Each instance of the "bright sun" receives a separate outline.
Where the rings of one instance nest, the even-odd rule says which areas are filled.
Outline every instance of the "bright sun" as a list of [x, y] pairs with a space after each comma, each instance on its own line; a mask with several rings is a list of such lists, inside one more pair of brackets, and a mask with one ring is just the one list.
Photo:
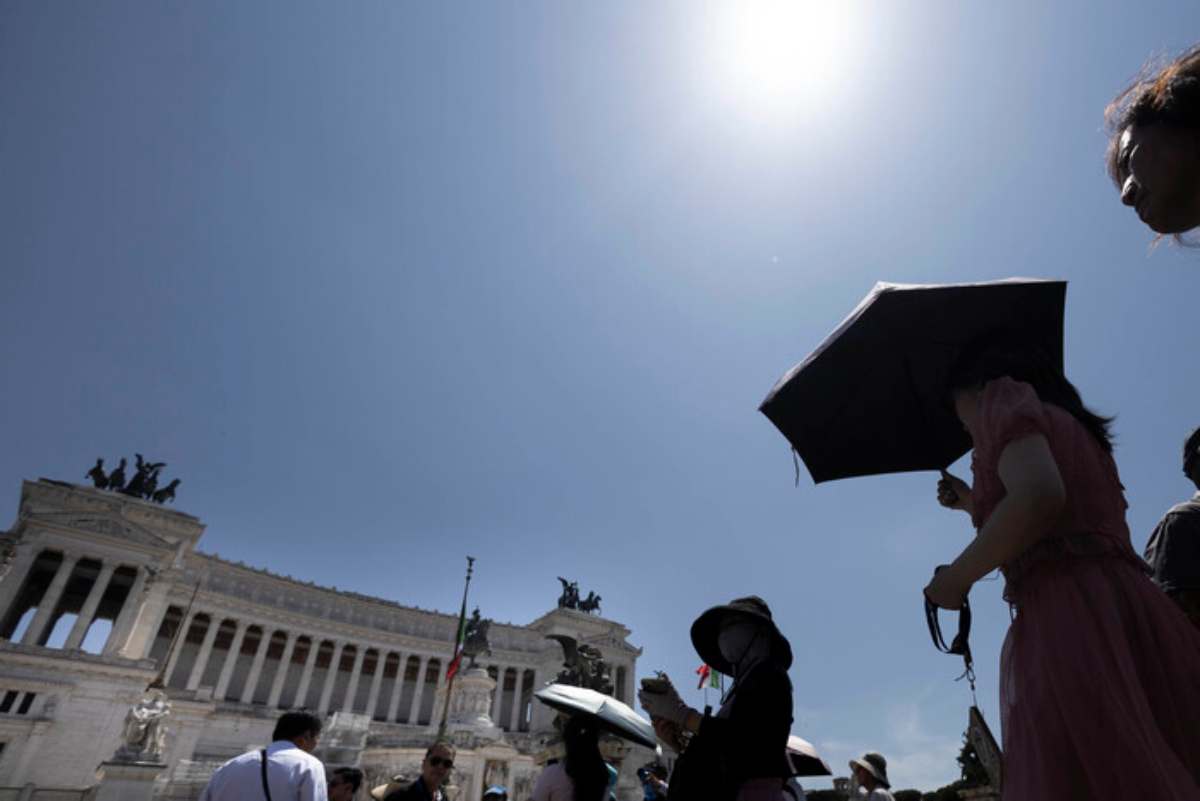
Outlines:
[[707, 33], [703, 38], [704, 58], [712, 70], [712, 83], [724, 100], [742, 108], [741, 112], [756, 117], [794, 117], [808, 107], [831, 101], [843, 70], [851, 66], [854, 58], [851, 42], [853, 3], [836, 0], [733, 0], [716, 4], [706, 22]]

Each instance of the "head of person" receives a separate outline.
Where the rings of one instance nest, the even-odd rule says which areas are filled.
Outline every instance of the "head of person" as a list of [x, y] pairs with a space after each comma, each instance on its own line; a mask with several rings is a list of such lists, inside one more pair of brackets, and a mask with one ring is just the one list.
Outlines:
[[609, 774], [607, 766], [600, 752], [598, 722], [593, 716], [580, 714], [571, 716], [563, 727], [563, 739], [565, 750], [564, 769], [574, 785], [573, 801], [603, 801], [607, 796]]
[[313, 713], [303, 710], [285, 712], [277, 721], [272, 737], [272, 741], [289, 741], [308, 753], [312, 753], [318, 745], [322, 726], [321, 719]]
[[691, 636], [694, 647], [705, 663], [719, 672], [737, 679], [751, 668], [764, 662], [771, 662], [786, 670], [793, 660], [790, 645], [775, 625], [766, 602], [756, 596], [747, 596], [707, 610], [692, 625]]
[[1135, 209], [1140, 219], [1158, 234], [1178, 235], [1200, 225], [1200, 46], [1196, 46], [1161, 68], [1146, 71], [1108, 105], [1105, 115], [1110, 137], [1106, 158], [1109, 174], [1119, 190], [1122, 202]]
[[456, 753], [455, 748], [450, 743], [443, 741], [437, 741], [427, 749], [421, 768], [421, 778], [426, 788], [432, 791], [442, 786], [448, 777], [453, 766]]
[[349, 767], [341, 767], [334, 770], [328, 775], [327, 794], [329, 801], [353, 801], [363, 781], [364, 775], [360, 769]]
[[499, 785], [495, 785], [486, 789], [482, 797], [483, 801], [507, 801], [508, 797], [507, 788]]
[[880, 787], [886, 789], [891, 786], [887, 777], [885, 757], [876, 752], [867, 752], [861, 757], [850, 762], [850, 767], [859, 785], [870, 791]]
[[1183, 448], [1183, 461], [1182, 466], [1184, 474], [1195, 484], [1200, 491], [1200, 428], [1196, 428], [1186, 439]]
[[1023, 341], [1016, 335], [1009, 332], [994, 332], [977, 339], [964, 348], [950, 369], [947, 382], [947, 395], [964, 427], [970, 432], [978, 417], [980, 400], [984, 386], [990, 381], [1004, 377], [1029, 384], [1042, 402], [1056, 405], [1075, 417], [1107, 453], [1112, 451], [1111, 418], [1100, 416], [1085, 406], [1077, 390], [1053, 361], [1038, 347]]

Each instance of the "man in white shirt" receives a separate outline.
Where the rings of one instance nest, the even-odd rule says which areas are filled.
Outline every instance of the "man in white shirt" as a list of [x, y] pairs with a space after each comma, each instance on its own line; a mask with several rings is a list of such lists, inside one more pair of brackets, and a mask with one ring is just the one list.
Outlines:
[[271, 743], [266, 749], [250, 751], [223, 764], [213, 775], [200, 797], [200, 801], [327, 801], [327, 787], [323, 763], [311, 754], [318, 744], [321, 728], [321, 719], [305, 710], [282, 714], [276, 725]]

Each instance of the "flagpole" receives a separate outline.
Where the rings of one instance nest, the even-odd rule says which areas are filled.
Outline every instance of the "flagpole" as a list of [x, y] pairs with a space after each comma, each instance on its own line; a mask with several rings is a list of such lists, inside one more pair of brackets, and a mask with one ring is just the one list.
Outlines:
[[[469, 586], [473, 571], [474, 557], [467, 556], [468, 566], [465, 580], [463, 596], [459, 622], [456, 632], [451, 661], [457, 656], [464, 624]], [[448, 721], [448, 715], [454, 681], [458, 671], [456, 670], [449, 675], [442, 717], [439, 726], [437, 740], [443, 740], [445, 735]]]

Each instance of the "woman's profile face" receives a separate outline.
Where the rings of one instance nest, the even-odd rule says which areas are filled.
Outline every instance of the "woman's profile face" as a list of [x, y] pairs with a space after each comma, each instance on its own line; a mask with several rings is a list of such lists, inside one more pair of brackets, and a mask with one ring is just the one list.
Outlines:
[[1117, 172], [1122, 202], [1135, 210], [1139, 218], [1158, 234], [1178, 234], [1200, 226], [1200, 138], [1196, 132], [1163, 124], [1132, 125], [1120, 135], [1117, 156]]

